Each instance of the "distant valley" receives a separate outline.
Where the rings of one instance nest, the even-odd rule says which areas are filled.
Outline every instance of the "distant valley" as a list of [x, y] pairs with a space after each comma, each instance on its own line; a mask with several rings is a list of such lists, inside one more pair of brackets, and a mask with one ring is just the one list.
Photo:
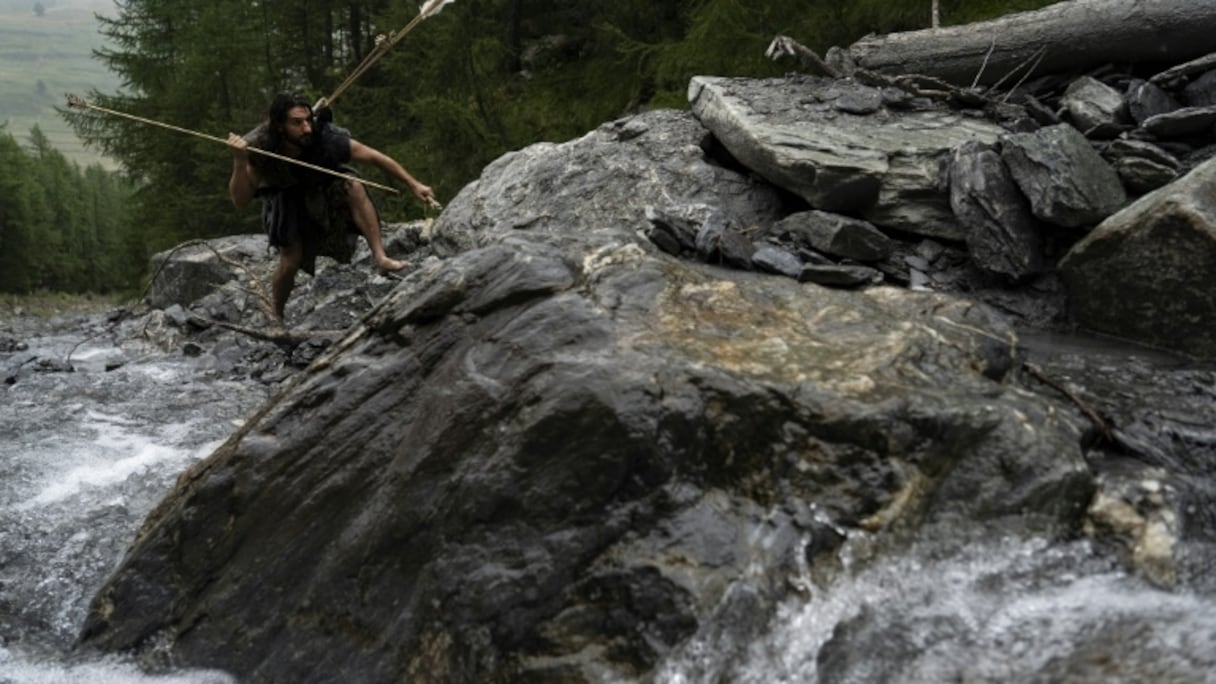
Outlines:
[[112, 94], [119, 86], [119, 78], [92, 56], [92, 51], [103, 46], [105, 40], [98, 32], [97, 14], [114, 16], [117, 11], [112, 0], [0, 0], [0, 124], [20, 142], [26, 142], [32, 127], [37, 125], [56, 149], [81, 165], [96, 163], [112, 168], [112, 163], [85, 147], [54, 109], [66, 105], [65, 93], [73, 93], [86, 97], [91, 89]]

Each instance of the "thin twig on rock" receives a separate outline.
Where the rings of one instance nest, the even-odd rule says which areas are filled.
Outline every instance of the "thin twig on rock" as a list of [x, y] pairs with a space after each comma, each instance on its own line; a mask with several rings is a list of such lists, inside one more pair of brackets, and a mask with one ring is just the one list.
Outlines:
[[331, 338], [335, 340], [343, 335], [345, 331], [331, 330], [299, 330], [282, 327], [266, 328], [255, 328], [231, 323], [214, 319], [199, 317], [199, 319], [213, 325], [257, 339], [270, 342], [287, 347], [295, 347], [309, 340], [319, 338]]
[[1068, 388], [1051, 378], [1040, 367], [1028, 362], [1023, 362], [1023, 367], [1036, 379], [1061, 393], [1071, 401], [1086, 415], [1107, 441], [1113, 441], [1109, 427], [1099, 414]]

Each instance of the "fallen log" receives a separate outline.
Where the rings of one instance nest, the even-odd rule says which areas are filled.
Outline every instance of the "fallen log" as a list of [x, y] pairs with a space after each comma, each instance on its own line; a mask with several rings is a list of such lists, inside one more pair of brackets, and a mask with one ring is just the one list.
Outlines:
[[1216, 2], [1205, 0], [1066, 0], [1039, 10], [1016, 13], [986, 22], [864, 37], [841, 52], [857, 68], [888, 74], [922, 74], [937, 77], [960, 86], [996, 83], [1020, 69], [1034, 68], [1037, 74], [1074, 70], [1082, 71], [1110, 63], [1176, 64], [1213, 52], [1212, 34], [1216, 33]]

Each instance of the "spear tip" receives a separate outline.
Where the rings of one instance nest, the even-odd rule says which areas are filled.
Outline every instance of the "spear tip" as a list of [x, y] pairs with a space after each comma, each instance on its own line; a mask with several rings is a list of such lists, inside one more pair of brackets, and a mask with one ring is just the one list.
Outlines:
[[455, 1], [456, 0], [427, 0], [420, 8], [420, 16], [424, 18], [432, 16], [439, 13], [443, 7]]

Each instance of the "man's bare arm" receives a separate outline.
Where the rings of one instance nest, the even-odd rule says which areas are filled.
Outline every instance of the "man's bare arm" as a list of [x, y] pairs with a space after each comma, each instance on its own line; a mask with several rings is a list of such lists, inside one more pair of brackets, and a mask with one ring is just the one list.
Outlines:
[[408, 187], [415, 196], [431, 205], [438, 205], [433, 190], [428, 186], [416, 180], [401, 164], [378, 150], [351, 139], [351, 160], [358, 162], [364, 162], [373, 164], [389, 175], [397, 179]]
[[229, 183], [229, 195], [237, 209], [244, 209], [253, 199], [260, 178], [249, 161], [248, 143], [243, 137], [235, 133], [229, 133], [227, 141], [233, 156], [233, 168]]

